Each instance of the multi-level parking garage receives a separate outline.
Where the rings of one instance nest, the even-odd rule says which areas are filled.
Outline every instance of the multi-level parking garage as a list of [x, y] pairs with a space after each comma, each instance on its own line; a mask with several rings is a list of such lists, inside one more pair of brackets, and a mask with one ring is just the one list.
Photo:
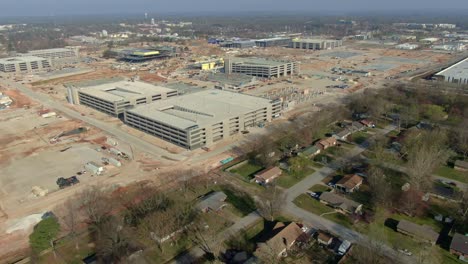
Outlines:
[[254, 76], [265, 78], [278, 77], [284, 76], [291, 75], [298, 73], [298, 66], [296, 62], [286, 61], [273, 60], [257, 58], [239, 58], [234, 58], [225, 59], [225, 73], [229, 74], [234, 73], [239, 73]]

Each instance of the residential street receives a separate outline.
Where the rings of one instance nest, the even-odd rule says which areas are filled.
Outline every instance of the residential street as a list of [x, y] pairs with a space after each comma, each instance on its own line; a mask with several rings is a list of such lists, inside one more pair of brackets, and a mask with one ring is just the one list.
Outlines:
[[[360, 146], [356, 146], [349, 151], [348, 151], [346, 155], [326, 166], [318, 170], [300, 182], [285, 191], [286, 195], [286, 205], [283, 210], [288, 214], [303, 220], [305, 224], [308, 224], [319, 229], [328, 230], [344, 239], [348, 240], [355, 243], [360, 243], [364, 244], [368, 243], [368, 238], [364, 235], [312, 213], [297, 207], [293, 202], [294, 199], [301, 194], [305, 193], [310, 187], [321, 182], [326, 177], [345, 165], [348, 161], [360, 154], [368, 147], [368, 144], [361, 144]], [[385, 245], [381, 245], [386, 254], [393, 259], [398, 259], [403, 263], [411, 263], [411, 259], [409, 257], [403, 256], [391, 248]], [[386, 134], [395, 129], [395, 126], [390, 125], [380, 130], [379, 129], [378, 134]]]

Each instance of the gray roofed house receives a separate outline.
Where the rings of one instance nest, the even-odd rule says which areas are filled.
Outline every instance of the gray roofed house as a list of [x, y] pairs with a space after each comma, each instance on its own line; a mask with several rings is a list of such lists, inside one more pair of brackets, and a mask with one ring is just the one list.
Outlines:
[[457, 233], [455, 233], [455, 234], [450, 245], [450, 253], [459, 256], [462, 260], [468, 259], [468, 236]]
[[439, 233], [435, 232], [432, 228], [432, 227], [425, 225], [420, 225], [404, 220], [400, 220], [397, 226], [397, 231], [404, 234], [408, 235], [416, 239], [431, 243], [431, 244], [435, 244], [439, 237]]
[[314, 145], [313, 145], [306, 148], [301, 152], [300, 151], [300, 155], [304, 156], [309, 157], [319, 154], [321, 150], [318, 146]]
[[319, 198], [321, 202], [340, 211], [344, 213], [348, 213], [353, 214], [353, 213], [360, 214], [362, 210], [362, 204], [356, 202], [352, 200], [348, 199], [344, 197], [331, 192], [325, 192], [321, 194]]
[[218, 191], [219, 192], [214, 192], [209, 194], [202, 198], [202, 201], [201, 201], [195, 206], [203, 212], [207, 212], [211, 210], [216, 211], [220, 210], [226, 205], [225, 201], [227, 197], [227, 196], [224, 192]]

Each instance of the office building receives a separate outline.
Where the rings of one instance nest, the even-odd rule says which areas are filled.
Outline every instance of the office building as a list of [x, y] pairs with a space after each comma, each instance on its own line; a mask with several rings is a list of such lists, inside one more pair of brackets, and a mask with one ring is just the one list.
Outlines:
[[279, 116], [281, 111], [281, 101], [277, 100], [273, 101], [263, 98], [237, 93], [218, 90], [205, 90], [202, 91], [155, 102], [130, 109], [124, 112], [124, 122], [128, 125], [187, 149], [194, 149], [211, 145], [217, 141], [234, 137], [249, 127], [261, 126]]
[[0, 59], [0, 72], [14, 73], [38, 71], [50, 68], [51, 66], [51, 61], [48, 59], [32, 56], [25, 56], [19, 57], [13, 57]]
[[224, 66], [226, 74], [238, 73], [265, 78], [278, 77], [296, 74], [299, 70], [296, 62], [286, 61], [273, 60], [257, 58], [230, 58], [225, 60]]
[[289, 45], [290, 48], [300, 49], [317, 50], [324, 50], [333, 49], [342, 46], [342, 40], [322, 39], [294, 39], [296, 40], [291, 41]]
[[85, 105], [110, 115], [115, 116], [122, 115], [125, 110], [141, 104], [147, 104], [154, 101], [165, 99], [170, 97], [177, 96], [177, 91], [169, 88], [158, 86], [143, 82], [137, 81], [116, 81], [118, 82], [105, 83], [92, 86], [78, 87], [72, 86], [68, 87], [68, 98], [70, 103]]

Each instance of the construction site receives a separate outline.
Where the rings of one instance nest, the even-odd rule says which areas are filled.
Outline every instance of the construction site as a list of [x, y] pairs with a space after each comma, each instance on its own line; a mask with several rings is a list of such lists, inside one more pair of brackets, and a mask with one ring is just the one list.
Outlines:
[[[144, 180], [151, 180], [158, 184], [168, 184], [172, 179], [157, 177], [163, 173], [182, 167], [199, 171], [208, 171], [221, 165], [220, 161], [235, 156], [233, 148], [246, 140], [265, 133], [269, 128], [303, 112], [320, 110], [325, 105], [338, 102], [347, 95], [368, 88], [378, 88], [397, 76], [418, 71], [429, 70], [431, 65], [446, 63], [453, 57], [449, 54], [420, 50], [400, 50], [354, 43], [337, 47], [332, 50], [293, 49], [285, 47], [251, 48], [233, 51], [208, 44], [199, 40], [194, 40], [176, 56], [143, 59], [139, 62], [101, 57], [104, 48], [97, 51], [80, 51], [80, 57], [93, 58], [74, 64], [65, 69], [54, 69], [47, 72], [4, 75], [0, 83], [0, 92], [12, 100], [7, 107], [0, 111], [0, 164], [3, 169], [0, 178], [0, 232], [0, 243], [19, 243], [13, 247], [5, 247], [1, 250], [27, 247], [27, 233], [33, 226], [26, 217], [53, 209], [56, 205], [91, 185], [104, 184], [112, 188]], [[116, 116], [112, 116], [82, 104], [70, 104], [67, 98], [67, 87], [73, 83], [87, 81], [94, 82], [115, 77], [142, 81], [145, 87], [166, 87], [180, 95], [193, 93], [210, 94], [211, 89], [227, 90], [260, 100], [281, 102], [281, 114], [270, 123], [246, 126], [245, 131], [231, 136], [212, 144], [207, 148], [199, 148], [192, 150], [176, 145], [127, 125]], [[225, 72], [221, 64], [231, 57], [260, 59], [292, 62], [295, 67], [282, 74], [252, 76], [237, 72]], [[154, 56], [143, 49], [131, 55]], [[0, 255], [14, 256], [17, 252], [0, 252]], [[203, 105], [205, 99], [199, 99], [199, 104]]]

